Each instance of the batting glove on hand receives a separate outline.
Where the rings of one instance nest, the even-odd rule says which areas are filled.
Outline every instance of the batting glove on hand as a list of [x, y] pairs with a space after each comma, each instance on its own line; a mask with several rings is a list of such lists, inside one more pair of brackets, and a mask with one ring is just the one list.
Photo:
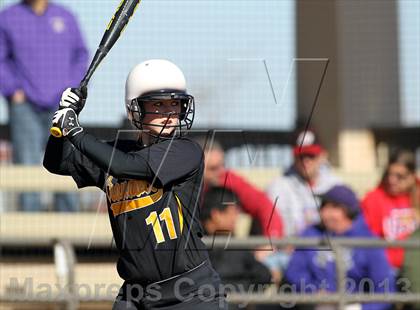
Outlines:
[[83, 131], [83, 128], [80, 126], [76, 112], [70, 108], [63, 108], [56, 111], [53, 117], [52, 125], [61, 129], [63, 136], [73, 137]]
[[85, 86], [80, 89], [76, 88], [67, 88], [62, 94], [59, 106], [59, 109], [71, 108], [75, 111], [77, 115], [81, 112], [84, 107], [86, 101], [87, 95], [87, 86], [86, 88]]

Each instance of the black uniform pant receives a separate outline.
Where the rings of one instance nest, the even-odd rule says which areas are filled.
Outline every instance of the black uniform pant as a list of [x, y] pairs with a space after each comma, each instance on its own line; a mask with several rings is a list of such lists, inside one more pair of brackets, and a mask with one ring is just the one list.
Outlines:
[[189, 310], [197, 309], [202, 310], [208, 310], [227, 309], [224, 292], [218, 275], [214, 270], [209, 262], [207, 260], [195, 268], [183, 274], [161, 281], [146, 285], [130, 281], [125, 281], [121, 288], [113, 306], [113, 310], [136, 310], [140, 309], [149, 310], [155, 309], [164, 310], [169, 309], [174, 310], [178, 309]]

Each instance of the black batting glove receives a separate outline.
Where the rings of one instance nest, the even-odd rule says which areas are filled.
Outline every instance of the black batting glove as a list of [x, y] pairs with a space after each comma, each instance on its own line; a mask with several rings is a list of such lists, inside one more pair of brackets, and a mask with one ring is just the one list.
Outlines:
[[72, 137], [82, 132], [83, 130], [79, 123], [77, 114], [73, 109], [69, 108], [63, 108], [55, 112], [53, 118], [52, 122], [52, 126], [60, 128], [63, 136]]
[[87, 97], [87, 87], [85, 86], [81, 88], [67, 88], [62, 94], [61, 99], [59, 105], [59, 109], [71, 108], [75, 111], [78, 116], [84, 107]]

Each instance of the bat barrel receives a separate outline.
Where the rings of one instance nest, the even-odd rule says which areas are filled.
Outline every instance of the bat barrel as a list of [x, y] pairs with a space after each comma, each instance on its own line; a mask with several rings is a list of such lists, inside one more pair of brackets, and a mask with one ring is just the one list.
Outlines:
[[84, 78], [83, 79], [80, 84], [80, 88], [83, 86], [87, 86], [91, 77], [103, 59], [118, 39], [121, 33], [127, 24], [131, 16], [133, 15], [136, 8], [140, 1], [141, 0], [124, 0], [120, 5], [117, 10], [115, 14], [111, 20], [102, 38], [98, 48]]
[[133, 15], [136, 8], [140, 1], [141, 0], [124, 0], [119, 7], [113, 18], [112, 18], [102, 39], [99, 45], [102, 47], [106, 47], [109, 51], [119, 37], [129, 20], [132, 15]]

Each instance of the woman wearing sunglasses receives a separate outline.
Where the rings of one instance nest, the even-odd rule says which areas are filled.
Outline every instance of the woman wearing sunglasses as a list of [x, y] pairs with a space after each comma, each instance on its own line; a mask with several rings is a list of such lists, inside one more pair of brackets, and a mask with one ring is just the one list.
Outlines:
[[[418, 224], [416, 218], [416, 214], [420, 209], [420, 181], [416, 176], [415, 156], [412, 152], [405, 150], [400, 150], [391, 156], [388, 164], [381, 181], [377, 188], [367, 194], [362, 202], [362, 207], [366, 221], [371, 230], [380, 237], [389, 240], [398, 240], [405, 239], [414, 232]], [[387, 255], [390, 263], [398, 272], [402, 265], [404, 258], [404, 250], [401, 248], [387, 248]]]

